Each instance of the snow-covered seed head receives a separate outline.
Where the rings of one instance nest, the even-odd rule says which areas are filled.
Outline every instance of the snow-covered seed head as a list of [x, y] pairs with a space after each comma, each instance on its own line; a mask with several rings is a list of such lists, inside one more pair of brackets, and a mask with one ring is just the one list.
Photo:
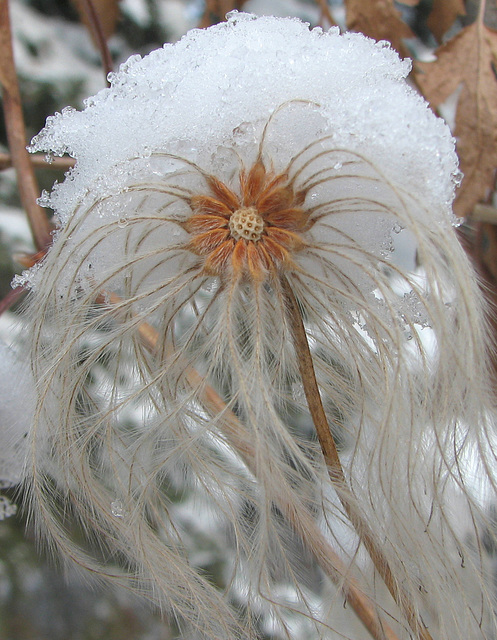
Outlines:
[[254, 207], [244, 207], [235, 211], [230, 218], [229, 223], [229, 227], [231, 234], [235, 240], [246, 239], [244, 240], [256, 242], [261, 239], [264, 228], [264, 221], [257, 211]]
[[[37, 398], [26, 464], [26, 496], [39, 531], [63, 556], [139, 591], [180, 621], [184, 639], [219, 640], [358, 638], [353, 612], [342, 603], [350, 578], [377, 600], [370, 606], [378, 636], [393, 638], [382, 622], [393, 620], [403, 639], [414, 614], [422, 617], [436, 640], [464, 640], [495, 636], [493, 586], [487, 589], [484, 545], [475, 524], [483, 516], [475, 468], [497, 488], [495, 437], [487, 396], [486, 337], [482, 302], [471, 267], [453, 229], [450, 207], [457, 161], [450, 132], [405, 81], [411, 65], [387, 46], [358, 34], [310, 29], [298, 20], [231, 14], [227, 22], [188, 34], [181, 42], [127, 62], [81, 113], [70, 108], [50, 119], [31, 149], [77, 158], [76, 168], [42, 200], [53, 209], [60, 227], [44, 260], [16, 281], [31, 286], [27, 338]], [[403, 612], [385, 597], [329, 480], [328, 470], [315, 441], [292, 308], [299, 309], [311, 373], [339, 451], [351, 499], [392, 570], [392, 581], [404, 589], [413, 611]], [[223, 592], [206, 579], [219, 562]], [[189, 547], [208, 538], [209, 560]], [[488, 497], [488, 536], [494, 528], [493, 497]]]

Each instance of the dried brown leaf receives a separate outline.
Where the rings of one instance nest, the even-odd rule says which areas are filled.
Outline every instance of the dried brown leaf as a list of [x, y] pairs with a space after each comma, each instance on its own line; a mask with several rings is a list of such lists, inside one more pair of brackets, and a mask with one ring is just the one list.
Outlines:
[[483, 19], [483, 23], [488, 27], [493, 29], [497, 29], [497, 0], [465, 0], [466, 17], [464, 18], [465, 24], [464, 26], [471, 24], [477, 19]]
[[[113, 35], [115, 31], [117, 22], [119, 15], [119, 0], [92, 0], [92, 3], [99, 20], [104, 37], [107, 39]], [[82, 22], [91, 30], [91, 26], [89, 22], [87, 11], [84, 0], [72, 0], [75, 6]]]
[[432, 9], [428, 18], [427, 23], [428, 27], [434, 35], [438, 42], [441, 42], [444, 35], [451, 28], [455, 21], [460, 16], [465, 15], [466, 12], [463, 0], [433, 0]]
[[397, 50], [401, 52], [405, 51], [402, 39], [413, 37], [413, 33], [406, 23], [402, 20], [400, 12], [394, 7], [394, 0], [346, 0], [346, 5], [347, 27], [349, 30], [358, 31], [377, 40], [389, 40]]
[[467, 215], [478, 201], [482, 200], [493, 187], [497, 160], [497, 79], [496, 74], [497, 52], [497, 32], [486, 27], [480, 20], [464, 29], [447, 43], [437, 50], [437, 60], [429, 63], [417, 63], [416, 68], [416, 76], [419, 87], [435, 109], [440, 105], [460, 86], [461, 90], [457, 106], [455, 132], [461, 168], [465, 176], [462, 185], [457, 194], [455, 210], [458, 215]]

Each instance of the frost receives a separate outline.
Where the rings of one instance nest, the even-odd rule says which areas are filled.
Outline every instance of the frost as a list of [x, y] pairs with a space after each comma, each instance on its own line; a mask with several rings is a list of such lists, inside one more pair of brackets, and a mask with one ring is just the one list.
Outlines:
[[413, 291], [404, 294], [400, 308], [405, 310], [405, 315], [413, 322], [422, 327], [430, 327], [430, 322], [427, 318], [426, 310], [419, 298]]

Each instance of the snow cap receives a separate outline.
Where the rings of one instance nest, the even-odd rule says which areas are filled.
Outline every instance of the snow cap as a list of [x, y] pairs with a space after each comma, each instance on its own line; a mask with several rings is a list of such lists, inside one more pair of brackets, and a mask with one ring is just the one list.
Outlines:
[[337, 27], [324, 32], [293, 18], [260, 17], [232, 11], [227, 21], [204, 30], [192, 30], [175, 44], [167, 44], [143, 58], [133, 55], [116, 73], [110, 74], [111, 87], [88, 99], [82, 113], [70, 108], [47, 119], [46, 127], [33, 139], [31, 150], [60, 155], [66, 152], [77, 159], [77, 165], [63, 184], [56, 186], [50, 197], [46, 193], [41, 203], [54, 208], [62, 225], [66, 220], [87, 189], [105, 194], [120, 185], [112, 168], [135, 157], [146, 157], [158, 150], [180, 155], [211, 170], [213, 164], [227, 162], [227, 150], [257, 143], [264, 125], [275, 110], [291, 100], [295, 103], [276, 117], [278, 132], [271, 150], [275, 163], [287, 161], [290, 151], [319, 134], [332, 136], [334, 144], [369, 156], [393, 183], [400, 184], [409, 192], [422, 194], [428, 209], [431, 202], [448, 210], [452, 201], [457, 163], [453, 140], [447, 127], [405, 81], [411, 67], [410, 60], [401, 60], [386, 42], [376, 42], [358, 33], [339, 34]]

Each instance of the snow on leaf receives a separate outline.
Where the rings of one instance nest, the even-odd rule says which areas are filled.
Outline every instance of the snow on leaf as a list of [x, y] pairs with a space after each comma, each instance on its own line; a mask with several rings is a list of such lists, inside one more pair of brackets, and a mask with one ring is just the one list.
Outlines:
[[425, 96], [434, 108], [438, 107], [461, 85], [461, 93], [458, 101], [454, 134], [457, 139], [457, 147], [460, 158], [461, 169], [465, 176], [455, 202], [455, 212], [461, 216], [467, 215], [476, 203], [485, 197], [488, 189], [492, 188], [497, 160], [497, 80], [495, 70], [495, 58], [497, 54], [497, 32], [478, 22], [462, 30], [459, 34], [437, 50], [437, 61], [417, 64], [417, 80]]
[[347, 26], [348, 30], [358, 31], [363, 33], [378, 40], [387, 40], [391, 42], [394, 48], [399, 51], [403, 50], [403, 39], [413, 37], [413, 33], [406, 23], [404, 23], [398, 10], [395, 8], [393, 0], [372, 0], [368, 3], [361, 0], [346, 0]]

